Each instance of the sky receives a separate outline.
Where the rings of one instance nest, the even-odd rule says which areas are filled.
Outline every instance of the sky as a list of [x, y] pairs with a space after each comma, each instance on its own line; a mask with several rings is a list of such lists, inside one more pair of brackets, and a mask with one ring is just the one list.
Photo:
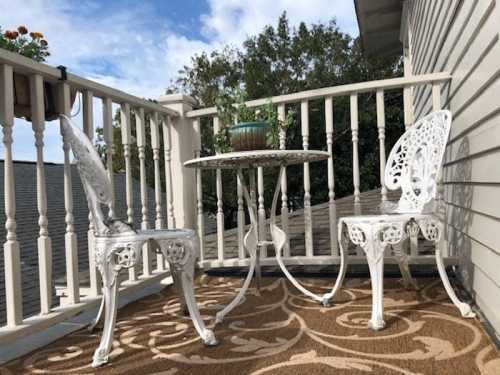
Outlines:
[[[209, 53], [228, 44], [238, 47], [249, 36], [257, 34], [268, 24], [276, 25], [279, 16], [286, 10], [291, 26], [297, 25], [302, 21], [307, 23], [326, 22], [335, 17], [341, 30], [355, 36], [359, 35], [353, 0], [134, 0], [0, 0], [0, 25], [4, 31], [24, 24], [32, 31], [42, 32], [48, 41], [51, 55], [47, 63], [54, 66], [63, 65], [71, 72], [141, 97], [157, 98], [162, 94], [183, 66], [189, 64], [191, 56], [205, 52]], [[36, 160], [33, 134], [30, 123], [17, 119], [14, 126], [14, 143], [13, 148], [15, 160]], [[46, 124], [44, 160], [54, 162], [62, 162], [63, 156], [57, 122]], [[95, 112], [96, 128], [101, 121], [99, 113]], [[0, 158], [3, 158], [3, 143], [0, 147]], [[96, 101], [95, 108], [101, 108]]]

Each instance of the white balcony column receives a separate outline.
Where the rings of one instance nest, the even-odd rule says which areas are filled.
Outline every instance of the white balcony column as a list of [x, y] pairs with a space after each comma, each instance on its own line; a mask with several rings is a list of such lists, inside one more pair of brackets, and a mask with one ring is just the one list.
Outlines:
[[[197, 218], [197, 222], [196, 226], [199, 240], [200, 248], [200, 261], [203, 261], [205, 258], [205, 226], [204, 222], [203, 201], [202, 171], [200, 169], [196, 169], [196, 198]], [[193, 121], [193, 127], [195, 135], [195, 157], [201, 157], [201, 125], [200, 118], [195, 118]]]
[[[146, 138], [146, 129], [144, 109], [142, 107], [134, 110], [136, 129], [136, 138], [138, 150], [140, 173], [141, 210], [141, 229], [145, 230], [149, 229], [148, 206], [148, 191], [145, 160]], [[152, 271], [151, 267], [150, 248], [150, 243], [146, 242], [143, 246], [142, 252], [143, 260], [143, 276], [150, 276]]]
[[[222, 261], [224, 258], [224, 222], [223, 201], [222, 178], [222, 173], [221, 169], [216, 169], [216, 186], [217, 208], [216, 218], [217, 224], [217, 248], [218, 260]], [[215, 136], [219, 132], [221, 127], [220, 120], [216, 115], [213, 119], [213, 131]]]
[[[132, 225], [134, 224], [133, 195], [131, 155], [131, 151], [130, 147], [132, 140], [131, 134], [130, 107], [128, 103], [121, 103], [120, 114], [121, 135], [123, 148], [124, 152], [125, 166], [126, 197], [127, 213], [127, 222]], [[133, 282], [137, 280], [137, 272], [136, 267], [131, 267], [128, 269], [129, 275], [129, 281]]]
[[325, 100], [325, 120], [327, 149], [329, 154], [328, 163], [328, 179], [329, 213], [330, 243], [331, 252], [332, 256], [338, 256], [339, 254], [337, 235], [337, 217], [335, 197], [334, 162], [333, 164], [333, 98], [328, 96]]
[[39, 227], [39, 236], [37, 241], [40, 290], [40, 312], [42, 315], [50, 312], [52, 301], [52, 246], [51, 239], [48, 232], [47, 201], [43, 152], [44, 144], [43, 138], [45, 127], [45, 113], [44, 96], [43, 77], [40, 75], [34, 75], [30, 77], [30, 93], [31, 105], [32, 127], [34, 133], [37, 158], [36, 170], [37, 170], [36, 182], [37, 192], [37, 204], [39, 217], [38, 221]]
[[377, 122], [379, 143], [379, 160], [380, 158], [379, 167], [381, 190], [381, 198], [382, 202], [387, 201], [387, 189], [385, 185], [385, 171], [386, 161], [385, 138], [385, 112], [384, 95], [384, 91], [380, 89], [376, 93]]
[[105, 98], [103, 101], [103, 136], [106, 146], [106, 166], [111, 188], [112, 196], [111, 204], [109, 206], [108, 217], [112, 219], [115, 215], [114, 211], [115, 209], [114, 173], [113, 168], [114, 141], [113, 136], [113, 115], [112, 100], [109, 98]]
[[[158, 112], [153, 112], [150, 117], [151, 139], [151, 146], [153, 151], [154, 173], [155, 199], [155, 229], [163, 229], [164, 225], [162, 205], [162, 197], [160, 159], [160, 145], [159, 122]], [[157, 259], [157, 270], [162, 272], [165, 268], [165, 261], [162, 253], [157, 253], [156, 257]]]
[[359, 165], [358, 142], [359, 141], [358, 134], [358, 97], [357, 93], [350, 94], [350, 112], [351, 128], [352, 140], [353, 170], [354, 201], [355, 205], [359, 206], [360, 200], [360, 176]]
[[[97, 270], [94, 253], [95, 252], [94, 245], [94, 224], [91, 210], [89, 208], [89, 213], [88, 217], [89, 221], [89, 226], [87, 234], [88, 244], [89, 270], [90, 292], [90, 296], [95, 297], [100, 293], [101, 287], [100, 276]], [[83, 92], [83, 130], [91, 142], [93, 142], [94, 136], [94, 127], [93, 104], [93, 93], [87, 90]]]
[[182, 94], [171, 94], [161, 96], [158, 101], [162, 105], [179, 113], [179, 116], [171, 117], [170, 141], [171, 151], [171, 170], [172, 176], [176, 176], [176, 183], [172, 185], [173, 205], [176, 228], [194, 228], [196, 220], [196, 180], [195, 171], [184, 167], [184, 162], [195, 157], [195, 137], [192, 120], [185, 117], [185, 113], [193, 109], [196, 102], [193, 98]]
[[[307, 161], [303, 166], [304, 199], [304, 215], [305, 237], [305, 252], [307, 257], [313, 257], [313, 234], [312, 230], [313, 226], [312, 219], [311, 196], [310, 191], [310, 171], [309, 164]], [[301, 128], [303, 149], [308, 151], [309, 145], [309, 115], [308, 100], [301, 101]]]
[[171, 148], [170, 135], [172, 126], [172, 122], [170, 116], [168, 116], [162, 120], [163, 139], [164, 147], [165, 173], [165, 185], [166, 197], [167, 219], [167, 228], [172, 229], [176, 227], [174, 213], [173, 202], [172, 181], [171, 158]]
[[[287, 192], [287, 172], [285, 167], [283, 173], [281, 183], [281, 223], [282, 229], [287, 235], [287, 241], [284, 247], [283, 252], [284, 257], [289, 257], [290, 255], [289, 225], [288, 197]], [[278, 104], [277, 111], [278, 119], [284, 122], [286, 119], [286, 108], [285, 104]], [[280, 150], [286, 150], [286, 132], [284, 129], [280, 129], [279, 138], [279, 146]]]
[[[80, 298], [79, 291], [78, 257], [77, 248], [77, 237], [74, 226], [73, 201], [73, 196], [72, 175], [70, 157], [70, 147], [62, 132], [62, 125], [61, 127], [61, 135], [63, 139], [64, 163], [64, 197], [66, 214], [65, 219], [66, 224], [65, 245], [66, 269], [67, 291], [67, 297], [68, 304], [74, 304], [79, 303]], [[70, 91], [70, 86], [65, 82], [61, 82], [58, 87], [59, 97], [59, 107], [66, 116], [71, 116]]]
[[12, 67], [7, 65], [0, 65], [0, 123], [2, 127], [3, 134], [4, 154], [4, 190], [6, 242], [4, 244], [5, 299], [5, 303], [7, 312], [7, 326], [12, 327], [22, 324], [23, 318], [22, 305], [20, 251], [19, 244], [17, 240], [16, 225], [15, 185], [12, 155], [12, 130], [14, 123], [14, 104], [13, 71]]

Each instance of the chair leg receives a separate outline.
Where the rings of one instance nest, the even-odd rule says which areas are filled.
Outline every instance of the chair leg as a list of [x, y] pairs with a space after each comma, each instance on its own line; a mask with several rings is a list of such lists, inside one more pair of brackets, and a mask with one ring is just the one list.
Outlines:
[[196, 330], [203, 341], [205, 345], [212, 346], [218, 343], [213, 332], [206, 327], [200, 314], [195, 298], [193, 282], [197, 251], [196, 246], [197, 242], [195, 238], [187, 238], [178, 240], [158, 241], [161, 247], [163, 253], [170, 265], [170, 269], [173, 275], [174, 282], [178, 282], [184, 296], [184, 300]]
[[[99, 346], [96, 350], [93, 357], [92, 367], [98, 367], [108, 362], [109, 358], [109, 352], [111, 351], [113, 340], [113, 333], [116, 321], [117, 307], [117, 286], [116, 273], [109, 282], [104, 282], [104, 274], [103, 277], [103, 288], [104, 312], [105, 316], [103, 332]], [[107, 266], [111, 269], [111, 264]]]
[[467, 318], [474, 318], [476, 315], [472, 310], [469, 304], [466, 303], [459, 300], [454, 290], [450, 283], [443, 261], [441, 251], [437, 244], [435, 252], [437, 266], [440, 277], [447, 293], [449, 297], [461, 313], [462, 317]]
[[103, 314], [105, 302], [104, 297], [101, 300], [100, 306], [96, 317], [89, 323], [88, 330], [91, 334], [92, 333], [99, 323], [101, 321]]
[[385, 322], [383, 318], [383, 286], [384, 264], [384, 259], [383, 255], [385, 246], [378, 242], [373, 240], [373, 238], [369, 238], [363, 247], [363, 249], [367, 256], [372, 288], [372, 311], [371, 318], [368, 323], [368, 327], [373, 330], [382, 330], [385, 326]]
[[189, 315], [189, 310], [187, 305], [186, 300], [182, 286], [182, 281], [180, 276], [179, 273], [174, 270], [172, 273], [173, 283], [174, 281], [174, 287], [176, 288], [179, 300], [180, 305], [180, 309], [185, 316]]

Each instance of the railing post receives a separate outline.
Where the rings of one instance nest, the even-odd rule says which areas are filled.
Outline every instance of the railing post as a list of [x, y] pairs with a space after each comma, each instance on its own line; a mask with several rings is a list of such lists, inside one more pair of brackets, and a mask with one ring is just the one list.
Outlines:
[[176, 183], [172, 185], [174, 215], [176, 226], [180, 228], [194, 228], [196, 220], [196, 201], [194, 198], [196, 195], [196, 182], [195, 171], [184, 167], [184, 162], [195, 157], [194, 131], [192, 121], [185, 116], [185, 112], [191, 111], [196, 102], [193, 98], [182, 94], [168, 94], [160, 97], [158, 102], [164, 106], [178, 112], [179, 116], [171, 117], [172, 125], [170, 130], [171, 160], [171, 171], [173, 176], [176, 176]]
[[21, 324], [23, 320], [22, 305], [22, 296], [20, 254], [19, 244], [17, 240], [15, 215], [16, 213], [15, 196], [14, 175], [12, 155], [12, 130], [14, 123], [14, 101], [13, 78], [13, 70], [11, 66], [5, 65], [0, 65], [0, 122], [2, 126], [3, 133], [4, 153], [4, 195], [6, 220], [5, 224], [6, 232], [6, 241], [4, 245], [5, 290], [5, 301], [7, 313], [7, 326], [16, 326]]
[[[136, 133], [138, 152], [140, 167], [140, 181], [141, 203], [141, 229], [145, 230], [149, 229], [148, 206], [148, 190], [146, 172], [145, 155], [146, 143], [145, 116], [143, 108], [134, 109], [136, 128]], [[146, 242], [143, 246], [142, 252], [143, 260], [143, 276], [151, 276], [151, 268], [150, 249], [149, 242]]]
[[[204, 216], [203, 207], [203, 195], [202, 176], [202, 172], [200, 169], [196, 169], [196, 196], [197, 218], [197, 226], [196, 224], [199, 239], [200, 247], [200, 263], [205, 259], [205, 240], [204, 242], [205, 232]], [[195, 157], [201, 157], [201, 127], [200, 118], [193, 119], [193, 127], [195, 135]]]
[[[100, 292], [100, 278], [97, 269], [95, 260], [94, 237], [94, 225], [91, 211], [89, 207], [89, 226], [87, 234], [89, 266], [90, 296], [96, 297]], [[93, 103], [93, 92], [86, 90], [83, 94], [83, 130], [91, 142], [93, 141], [94, 133]], [[103, 107], [103, 113], [106, 111]]]
[[[68, 303], [73, 304], [79, 303], [80, 298], [79, 291], [78, 259], [77, 246], [77, 237], [74, 226], [73, 203], [73, 196], [72, 175], [70, 159], [70, 147], [63, 134], [61, 126], [61, 135], [63, 139], [64, 163], [64, 197], [66, 214], [65, 218], [66, 226], [65, 242], [66, 272], [67, 285]], [[64, 82], [59, 84], [59, 107], [65, 115], [70, 116], [71, 109], [70, 102], [70, 88], [68, 84]]]
[[103, 136], [106, 146], [106, 157], [107, 171], [110, 183], [112, 195], [111, 203], [109, 206], [109, 210], [108, 215], [111, 219], [115, 216], [114, 212], [115, 206], [114, 180], [113, 161], [114, 146], [113, 133], [113, 115], [112, 100], [109, 98], [103, 98]]
[[[221, 262], [224, 258], [224, 223], [223, 202], [222, 179], [222, 173], [221, 169], [216, 169], [216, 186], [217, 208], [216, 218], [217, 222], [217, 257]], [[213, 131], [215, 136], [220, 130], [220, 119], [217, 117], [213, 117]]]
[[376, 93], [377, 122], [379, 142], [380, 173], [381, 193], [381, 198], [382, 202], [387, 201], [387, 189], [385, 185], [385, 170], [386, 162], [385, 139], [385, 115], [384, 94], [383, 90], [379, 89]]
[[[154, 173], [155, 199], [155, 229], [163, 229], [164, 225], [162, 203], [162, 193], [160, 172], [161, 174], [160, 165], [160, 145], [159, 122], [158, 112], [153, 112], [150, 117], [151, 141], [151, 146], [153, 151]], [[156, 267], [157, 271], [163, 271], [165, 263], [162, 253], [160, 252], [156, 255], [157, 261], [157, 265]]]
[[[282, 178], [281, 183], [281, 198], [282, 202], [281, 209], [281, 223], [283, 231], [287, 234], [287, 241], [284, 247], [284, 256], [289, 258], [290, 254], [289, 227], [288, 197], [287, 192], [287, 171], [285, 167]], [[279, 138], [280, 150], [286, 150], [286, 132], [284, 129], [280, 129]], [[277, 108], [278, 117], [281, 121], [285, 121], [286, 117], [286, 108], [285, 104], [279, 104]]]
[[43, 77], [37, 74], [30, 77], [30, 91], [32, 122], [32, 127], [35, 138], [35, 144], [37, 156], [37, 184], [37, 201], [39, 218], [38, 222], [39, 226], [39, 236], [37, 241], [40, 290], [40, 310], [41, 314], [46, 314], [50, 312], [52, 300], [52, 246], [48, 231], [47, 204], [47, 200], [43, 154], [44, 143], [43, 138], [45, 127], [45, 117], [44, 100]]
[[329, 213], [330, 243], [331, 253], [334, 257], [339, 255], [337, 235], [337, 218], [336, 211], [335, 194], [334, 190], [335, 186], [334, 175], [333, 152], [333, 98], [328, 96], [325, 100], [325, 114], [327, 147], [329, 155], [328, 162], [328, 169]]
[[[305, 254], [308, 258], [313, 256], [313, 234], [312, 227], [313, 229], [311, 204], [310, 183], [310, 171], [309, 164], [307, 161], [303, 166], [304, 201], [304, 215], [305, 237]], [[301, 101], [301, 129], [303, 150], [309, 150], [309, 115], [308, 100]]]
[[358, 97], [357, 93], [350, 94], [350, 110], [351, 130], [352, 136], [353, 170], [354, 199], [355, 205], [360, 203], [360, 175], [359, 166], [358, 143]]
[[167, 216], [167, 228], [172, 229], [176, 227], [175, 222], [173, 203], [172, 182], [171, 157], [171, 149], [170, 134], [172, 126], [172, 121], [170, 116], [166, 116], [166, 117], [162, 119], [162, 125], [163, 137], [164, 149], [165, 171], [165, 184]]

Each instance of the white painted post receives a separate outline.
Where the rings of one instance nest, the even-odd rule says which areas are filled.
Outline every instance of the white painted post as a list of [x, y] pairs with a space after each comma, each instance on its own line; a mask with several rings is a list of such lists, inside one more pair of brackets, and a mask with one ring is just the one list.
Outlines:
[[[131, 151], [130, 146], [132, 141], [131, 136], [130, 107], [128, 103], [122, 103], [120, 110], [121, 135], [124, 154], [126, 179], [126, 193], [127, 215], [127, 222], [132, 225], [134, 224], [133, 201], [132, 168], [131, 163]], [[131, 267], [128, 269], [129, 273], [129, 281], [133, 282], [137, 280], [137, 272], [135, 267]]]
[[185, 117], [185, 113], [191, 110], [196, 103], [194, 99], [188, 96], [181, 94], [172, 94], [170, 95], [165, 95], [159, 98], [159, 103], [177, 112], [178, 116], [170, 117], [172, 124], [170, 131], [171, 140], [171, 170], [172, 174], [176, 179], [176, 183], [172, 185], [173, 201], [173, 205], [176, 227], [183, 228], [194, 228], [196, 221], [196, 202], [194, 198], [196, 195], [196, 181], [195, 170], [184, 167], [184, 162], [191, 159], [195, 156], [195, 142], [194, 131], [191, 119]]
[[[267, 236], [266, 225], [266, 216], [264, 200], [264, 178], [263, 167], [257, 167], [257, 183], [258, 205], [258, 228], [259, 234], [258, 236], [260, 241], [266, 241]], [[261, 252], [257, 255], [261, 257], [267, 257], [267, 246], [264, 245], [259, 247], [260, 251]]]
[[[216, 185], [217, 207], [216, 220], [217, 218], [217, 248], [218, 260], [224, 260], [224, 222], [223, 203], [222, 180], [222, 174], [220, 169], [216, 169]], [[220, 131], [221, 127], [219, 118], [216, 115], [213, 119], [213, 129], [215, 135]]]
[[115, 201], [114, 182], [113, 159], [114, 148], [113, 131], [113, 115], [112, 100], [109, 98], [105, 98], [103, 101], [103, 136], [106, 146], [106, 160], [108, 177], [110, 182], [112, 197], [111, 203], [109, 206], [108, 218], [114, 218], [115, 216], [114, 209], [115, 211]]
[[[288, 198], [287, 193], [287, 173], [286, 168], [283, 172], [281, 183], [281, 223], [282, 229], [287, 235], [287, 241], [283, 249], [285, 258], [290, 256], [289, 226]], [[278, 104], [277, 109], [278, 119], [281, 121], [285, 121], [286, 117], [286, 108], [285, 104]], [[286, 132], [284, 129], [280, 129], [279, 138], [280, 150], [286, 150]]]
[[[203, 207], [203, 195], [202, 176], [202, 172], [200, 169], [196, 169], [196, 196], [197, 218], [197, 231], [199, 239], [200, 249], [200, 261], [203, 261], [205, 258], [205, 229]], [[193, 126], [195, 137], [195, 157], [198, 158], [201, 156], [201, 127], [200, 118], [195, 118], [193, 121]]]
[[359, 205], [360, 201], [360, 177], [359, 166], [358, 143], [358, 97], [357, 93], [350, 94], [350, 112], [351, 126], [353, 154], [353, 174], [354, 196], [354, 203]]
[[[313, 257], [313, 235], [312, 230], [313, 226], [312, 219], [311, 201], [310, 188], [310, 174], [309, 163], [305, 162], [303, 168], [304, 198], [304, 214], [305, 236], [305, 252], [307, 257]], [[305, 100], [301, 102], [301, 128], [303, 149], [308, 151], [309, 145], [309, 124], [308, 101]]]
[[[88, 217], [89, 221], [89, 228], [87, 233], [88, 245], [89, 269], [90, 291], [90, 296], [95, 297], [100, 293], [100, 277], [97, 271], [94, 252], [95, 252], [94, 232], [95, 228], [91, 211], [89, 207], [89, 213]], [[91, 142], [93, 141], [94, 133], [93, 103], [93, 93], [90, 91], [83, 91], [83, 130]]]
[[244, 208], [243, 191], [242, 187], [243, 181], [240, 180], [240, 177], [238, 173], [237, 178], [237, 207], [238, 205], [237, 214], [237, 226], [238, 248], [238, 258], [242, 259], [246, 258], [246, 253], [244, 245], [244, 237], [245, 217]]
[[379, 89], [376, 93], [377, 122], [379, 142], [379, 152], [380, 166], [379, 173], [380, 171], [381, 194], [381, 198], [382, 202], [387, 201], [387, 189], [385, 185], [385, 170], [386, 162], [385, 139], [385, 113], [384, 94], [383, 90]]
[[[72, 176], [70, 157], [70, 147], [62, 132], [62, 123], [61, 126], [61, 133], [63, 140], [64, 162], [64, 196], [66, 215], [65, 219], [66, 223], [65, 246], [66, 268], [67, 287], [68, 299], [68, 304], [74, 304], [79, 303], [80, 296], [79, 291], [78, 259], [77, 248], [77, 237], [74, 228], [73, 201]], [[59, 107], [64, 115], [71, 116], [70, 95], [70, 86], [65, 82], [59, 83]]]
[[37, 203], [39, 218], [38, 222], [39, 226], [39, 236], [37, 241], [38, 249], [38, 260], [40, 291], [40, 312], [42, 315], [50, 312], [52, 300], [52, 246], [51, 239], [48, 232], [47, 201], [43, 153], [44, 142], [43, 141], [43, 136], [45, 128], [45, 118], [44, 97], [43, 78], [41, 75], [36, 74], [30, 77], [30, 94], [31, 104], [32, 126], [35, 138], [35, 144], [37, 155], [37, 163], [36, 167], [37, 171]]
[[[151, 138], [151, 145], [153, 152], [154, 172], [155, 194], [155, 229], [163, 229], [164, 227], [162, 204], [162, 195], [160, 171], [160, 145], [159, 122], [158, 112], [152, 113], [150, 118]], [[165, 263], [164, 258], [161, 252], [156, 254], [157, 263], [156, 267], [157, 271], [163, 271]]]
[[337, 237], [337, 220], [336, 209], [335, 194], [334, 190], [335, 186], [334, 175], [333, 152], [333, 98], [328, 96], [325, 100], [325, 112], [326, 134], [326, 142], [329, 155], [328, 162], [328, 169], [329, 213], [330, 242], [331, 252], [332, 256], [339, 256], [339, 253]]
[[[141, 202], [141, 229], [145, 230], [149, 229], [148, 212], [148, 201], [147, 186], [146, 173], [145, 156], [146, 138], [145, 121], [144, 108], [139, 108], [134, 110], [136, 125], [136, 135], [140, 168], [140, 180]], [[143, 260], [143, 276], [151, 276], [151, 268], [150, 249], [149, 242], [146, 242], [143, 246], [142, 252]]]
[[170, 136], [172, 125], [172, 121], [168, 115], [166, 118], [162, 120], [163, 139], [164, 147], [165, 171], [165, 183], [167, 215], [167, 224], [169, 229], [176, 228], [173, 203], [172, 178], [171, 157], [171, 147]]
[[6, 241], [4, 245], [5, 298], [5, 303], [7, 315], [7, 326], [12, 327], [22, 324], [23, 319], [22, 306], [22, 295], [20, 253], [19, 244], [17, 240], [15, 213], [16, 215], [15, 194], [15, 186], [12, 155], [12, 128], [14, 124], [14, 101], [13, 78], [13, 70], [11, 66], [5, 65], [0, 65], [0, 122], [2, 126], [3, 133], [4, 153], [4, 198], [6, 219], [5, 223], [6, 233]]

